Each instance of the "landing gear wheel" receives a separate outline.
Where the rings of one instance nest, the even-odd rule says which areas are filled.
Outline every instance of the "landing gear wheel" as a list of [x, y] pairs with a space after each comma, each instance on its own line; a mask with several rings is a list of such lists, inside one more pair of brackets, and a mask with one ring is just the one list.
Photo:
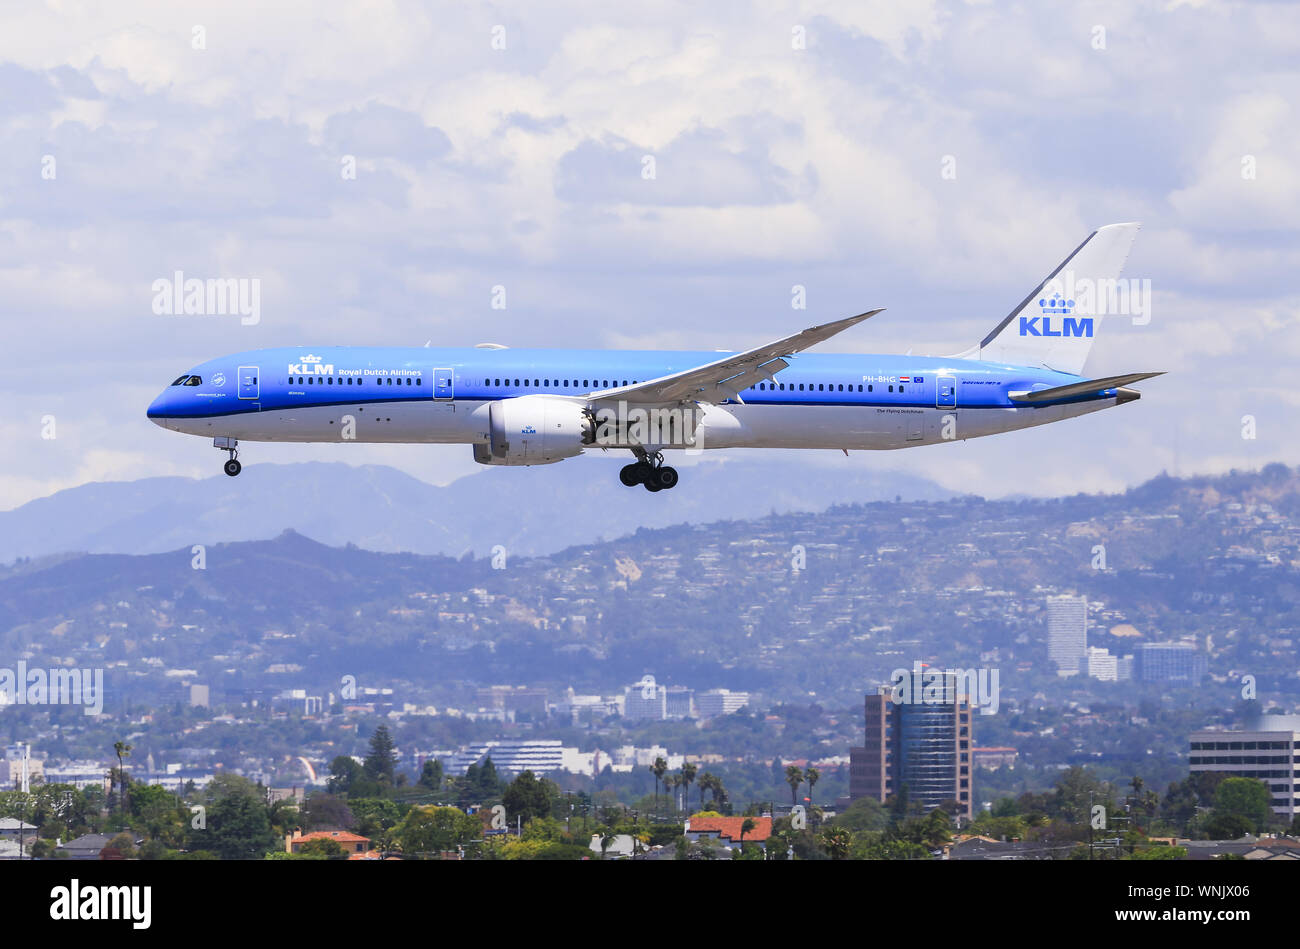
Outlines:
[[640, 469], [641, 465], [634, 463], [625, 466], [621, 469], [619, 477], [622, 484], [629, 487], [635, 486], [643, 482], [643, 474]]
[[679, 480], [678, 474], [674, 468], [667, 466], [661, 466], [656, 473], [657, 481], [661, 488], [666, 489], [670, 489], [676, 486]]
[[663, 489], [663, 486], [656, 481], [658, 480], [653, 478], [644, 482], [644, 485], [647, 490], [651, 492], [657, 492]]
[[231, 459], [224, 463], [223, 468], [224, 472], [229, 476], [233, 477], [238, 475], [242, 469], [242, 464], [237, 460]]

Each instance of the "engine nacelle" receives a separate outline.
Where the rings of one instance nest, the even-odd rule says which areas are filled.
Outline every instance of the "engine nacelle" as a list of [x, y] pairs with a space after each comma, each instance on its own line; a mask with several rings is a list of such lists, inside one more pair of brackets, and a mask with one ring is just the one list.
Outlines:
[[486, 445], [474, 444], [474, 460], [480, 464], [517, 466], [550, 464], [582, 454], [585, 446], [595, 442], [595, 420], [583, 404], [567, 399], [544, 395], [529, 395], [512, 399], [495, 401], [488, 405], [490, 442]]

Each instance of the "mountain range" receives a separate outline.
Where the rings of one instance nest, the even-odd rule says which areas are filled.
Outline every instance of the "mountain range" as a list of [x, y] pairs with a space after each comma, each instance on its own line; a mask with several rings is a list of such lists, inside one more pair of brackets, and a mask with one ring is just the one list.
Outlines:
[[822, 511], [834, 504], [893, 500], [942, 500], [952, 494], [932, 482], [900, 473], [878, 471], [857, 457], [835, 467], [763, 456], [703, 461], [681, 469], [682, 481], [676, 489], [655, 494], [622, 486], [616, 477], [620, 462], [600, 458], [536, 468], [495, 468], [468, 475], [445, 486], [432, 485], [391, 467], [322, 462], [248, 465], [237, 479], [220, 474], [201, 479], [173, 476], [84, 484], [0, 513], [0, 563], [70, 552], [150, 554], [201, 544], [267, 539], [291, 529], [329, 546], [355, 545], [369, 550], [459, 556], [469, 552], [481, 557], [500, 544], [512, 555], [544, 555], [573, 545], [620, 537], [642, 528], [752, 518], [774, 513]]

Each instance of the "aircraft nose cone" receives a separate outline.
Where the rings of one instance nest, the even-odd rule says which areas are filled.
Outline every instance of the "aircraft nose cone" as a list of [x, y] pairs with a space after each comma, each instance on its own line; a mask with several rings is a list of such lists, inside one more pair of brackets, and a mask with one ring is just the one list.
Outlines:
[[159, 425], [165, 427], [165, 393], [159, 395], [149, 406], [146, 413], [147, 417]]

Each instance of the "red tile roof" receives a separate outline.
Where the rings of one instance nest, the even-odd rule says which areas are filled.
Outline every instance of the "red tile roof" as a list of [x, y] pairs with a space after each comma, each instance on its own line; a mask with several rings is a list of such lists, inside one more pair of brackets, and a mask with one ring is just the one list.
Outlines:
[[[689, 832], [708, 833], [718, 833], [720, 837], [739, 842], [741, 835], [741, 826], [747, 818], [741, 817], [692, 817], [689, 822]], [[744, 835], [744, 841], [763, 842], [772, 834], [772, 819], [768, 817], [748, 818], [754, 821], [755, 827]]]
[[328, 839], [340, 842], [361, 843], [370, 843], [369, 838], [344, 831], [317, 831], [292, 838], [294, 844], [317, 839]]

